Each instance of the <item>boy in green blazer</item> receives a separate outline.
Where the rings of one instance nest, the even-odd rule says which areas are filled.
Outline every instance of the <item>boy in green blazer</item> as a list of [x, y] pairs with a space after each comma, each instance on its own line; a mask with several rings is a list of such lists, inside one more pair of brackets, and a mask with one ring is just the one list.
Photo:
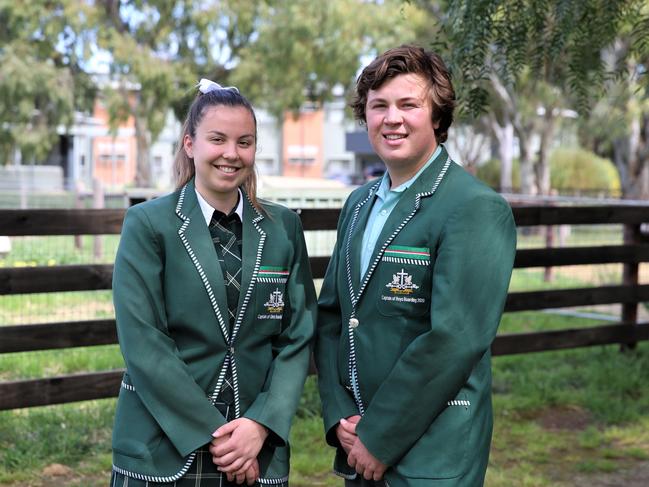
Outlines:
[[256, 145], [256, 119], [250, 103], [234, 88], [225, 88], [203, 79], [184, 125], [176, 160], [177, 192], [133, 207], [127, 211], [115, 264], [113, 286], [118, 336], [127, 369], [118, 398], [113, 436], [113, 464], [112, 487], [179, 486], [288, 485], [289, 456], [288, 433], [307, 372], [316, 311], [315, 293], [299, 217], [287, 208], [256, 200], [254, 164]]
[[503, 309], [514, 260], [516, 233], [510, 207], [501, 197], [451, 161], [443, 144], [452, 121], [455, 97], [448, 70], [439, 56], [416, 46], [400, 46], [376, 58], [360, 75], [353, 107], [356, 117], [367, 126], [370, 142], [387, 167], [385, 177], [356, 189], [347, 200], [340, 216], [336, 246], [326, 274], [320, 297], [315, 350], [327, 443], [337, 448], [334, 468], [348, 486], [430, 487], [483, 485], [488, 459], [492, 428], [490, 349]]

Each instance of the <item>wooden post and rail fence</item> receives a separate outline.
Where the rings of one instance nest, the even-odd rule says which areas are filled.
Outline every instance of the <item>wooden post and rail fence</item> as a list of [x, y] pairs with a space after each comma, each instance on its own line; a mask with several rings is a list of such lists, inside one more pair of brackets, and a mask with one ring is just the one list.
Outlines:
[[[613, 206], [513, 206], [514, 216], [518, 227], [529, 226], [623, 224], [625, 242], [621, 245], [520, 249], [516, 253], [515, 268], [568, 266], [618, 263], [623, 265], [622, 284], [596, 287], [520, 292], [509, 292], [505, 312], [552, 309], [609, 304], [622, 304], [622, 312], [618, 323], [585, 328], [498, 335], [492, 346], [492, 354], [496, 356], [611, 344], [633, 347], [638, 341], [649, 339], [649, 323], [638, 322], [638, 305], [649, 300], [649, 285], [639, 284], [639, 263], [649, 262], [649, 237], [642, 232], [642, 224], [649, 221], [649, 206]], [[0, 410], [30, 407], [112, 397], [117, 396], [123, 370], [111, 370], [36, 379], [0, 382]], [[124, 210], [101, 209], [95, 210], [72, 209], [68, 210], [0, 210], [0, 235], [14, 236], [93, 235], [120, 234]], [[0, 326], [0, 354], [113, 344], [117, 343], [114, 319]], [[0, 268], [0, 295], [102, 290], [111, 290], [112, 264], [92, 264], [43, 267]], [[298, 209], [305, 230], [335, 230], [339, 213], [337, 209]], [[310, 261], [314, 279], [324, 276], [329, 257], [312, 257]]]

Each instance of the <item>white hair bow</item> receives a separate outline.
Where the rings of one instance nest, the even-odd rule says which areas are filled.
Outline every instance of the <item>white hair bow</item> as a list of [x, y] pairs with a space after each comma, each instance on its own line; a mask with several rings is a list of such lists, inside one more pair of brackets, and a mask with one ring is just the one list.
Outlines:
[[208, 79], [202, 78], [197, 85], [199, 91], [204, 94], [217, 90], [230, 90], [234, 91], [238, 93], [239, 89], [233, 86], [223, 87], [217, 83], [214, 82]]

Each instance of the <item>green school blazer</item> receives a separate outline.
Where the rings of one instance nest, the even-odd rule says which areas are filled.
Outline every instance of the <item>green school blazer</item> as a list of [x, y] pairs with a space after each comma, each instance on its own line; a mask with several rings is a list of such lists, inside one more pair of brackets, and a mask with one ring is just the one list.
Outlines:
[[360, 279], [360, 257], [362, 237], [379, 182], [371, 182], [354, 191], [345, 204], [339, 220], [337, 242], [320, 295], [315, 349], [327, 442], [338, 449], [334, 469], [344, 477], [356, 477], [336, 437], [335, 428], [341, 418], [362, 414], [356, 433], [370, 452], [389, 467], [385, 475], [390, 487], [459, 486], [475, 487], [482, 484], [488, 460], [492, 426], [490, 350], [503, 310], [515, 255], [516, 229], [508, 202], [451, 161], [445, 149], [404, 193], [383, 228], [364, 278]]
[[113, 436], [113, 470], [129, 476], [154, 482], [173, 482], [185, 473], [194, 459], [196, 450], [211, 441], [211, 434], [226, 421], [213, 404], [223, 382], [226, 361], [233, 364], [236, 416], [256, 420], [271, 431], [258, 459], [263, 483], [272, 484], [287, 480], [289, 464], [288, 436], [291, 420], [296, 410], [307, 372], [317, 304], [301, 225], [297, 214], [283, 207], [263, 201], [266, 214], [259, 213], [244, 195], [241, 292], [234, 330], [229, 331], [227, 299], [222, 272], [192, 181], [175, 193], [132, 207], [127, 211], [114, 267], [113, 288], [118, 337], [126, 368], [117, 404]]

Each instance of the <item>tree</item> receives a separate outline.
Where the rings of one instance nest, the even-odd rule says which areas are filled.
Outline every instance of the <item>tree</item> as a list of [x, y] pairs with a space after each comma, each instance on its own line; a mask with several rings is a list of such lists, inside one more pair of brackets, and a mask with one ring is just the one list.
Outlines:
[[93, 17], [98, 47], [110, 53], [112, 60], [110, 67], [110, 77], [117, 82], [116, 86], [109, 84], [104, 88], [104, 95], [110, 119], [111, 130], [116, 130], [118, 125], [129, 117], [134, 119], [137, 154], [135, 184], [142, 187], [151, 186], [150, 162], [149, 158], [150, 146], [162, 129], [169, 109], [178, 92], [179, 79], [183, 76], [183, 62], [177, 55], [188, 41], [178, 38], [177, 34], [187, 28], [187, 18], [192, 16], [194, 9], [193, 2], [134, 1], [104, 0], [96, 2]]
[[[507, 0], [487, 0], [479, 2], [468, 0], [448, 0], [444, 29], [451, 51], [451, 64], [466, 96], [466, 108], [475, 113], [483, 112], [488, 98], [487, 87], [490, 73], [494, 68], [507, 84], [513, 83], [524, 69], [528, 68], [533, 79], [551, 80], [560, 75], [575, 94], [580, 110], [586, 110], [594, 94], [599, 93], [592, 88], [602, 88], [606, 73], [600, 52], [612, 43], [621, 28], [629, 22], [639, 23], [638, 8], [645, 3], [641, 0], [623, 0], [612, 2], [605, 0]], [[559, 57], [563, 58], [561, 65], [554, 61]]]
[[111, 78], [118, 81], [117, 87], [108, 86], [104, 92], [113, 130], [129, 117], [133, 117], [137, 143], [136, 186], [149, 186], [151, 182], [149, 154], [151, 145], [163, 128], [169, 109], [173, 108], [178, 118], [182, 118], [191, 99], [195, 94], [194, 86], [200, 77], [210, 77], [226, 85], [233, 62], [241, 48], [247, 44], [253, 34], [258, 10], [263, 2], [258, 0], [215, 0], [206, 2], [193, 0], [97, 0], [94, 15], [97, 44], [111, 55]]
[[454, 134], [453, 138], [457, 143], [453, 146], [463, 167], [471, 174], [476, 175], [479, 163], [483, 160], [488, 145], [489, 137], [485, 134], [487, 127], [486, 121], [482, 119], [471, 125], [467, 124], [460, 124], [455, 126], [453, 130]]
[[[498, 120], [492, 120], [495, 133], [506, 143], [509, 139], [509, 124], [513, 125], [520, 141], [522, 186], [530, 192], [536, 183], [544, 193], [549, 189], [548, 143], [557, 127], [558, 116], [568, 101], [582, 114], [587, 114], [595, 96], [601, 93], [606, 77], [605, 67], [601, 60], [601, 51], [612, 42], [622, 27], [629, 24], [640, 26], [646, 21], [646, 15], [638, 15], [644, 2], [637, 0], [610, 2], [603, 0], [554, 1], [538, 0], [490, 0], [479, 2], [464, 0], [449, 0], [441, 17], [451, 67], [454, 73], [462, 102], [460, 108], [475, 116], [483, 112], [487, 105], [496, 101]], [[532, 163], [529, 142], [534, 131], [540, 133], [541, 147], [536, 164]], [[527, 111], [522, 107], [523, 98], [530, 102]], [[571, 92], [571, 100], [566, 100], [560, 93]]]
[[59, 127], [66, 127], [73, 123], [74, 110], [89, 110], [95, 95], [95, 89], [90, 79], [81, 67], [87, 40], [83, 26], [87, 10], [77, 2], [65, 1], [55, 3], [42, 0], [24, 3], [19, 3], [2, 0], [0, 4], [0, 23], [3, 27], [0, 34], [0, 163], [20, 162], [16, 158], [36, 163], [44, 160], [57, 140]]
[[649, 65], [649, 50], [641, 44], [633, 50], [632, 32], [627, 31], [605, 52], [605, 60], [612, 70], [615, 66], [624, 70], [624, 76], [607, 79], [607, 93], [597, 103], [590, 116], [582, 125], [582, 141], [600, 155], [610, 158], [614, 163], [619, 174], [623, 197], [630, 199], [649, 199], [649, 88], [643, 78]]
[[315, 2], [308, 0], [276, 0], [263, 5], [260, 11], [254, 40], [239, 51], [236, 65], [231, 78], [252, 100], [268, 109], [281, 120], [286, 110], [298, 111], [306, 101], [321, 103], [331, 99], [334, 86], [338, 85], [347, 90], [352, 85], [363, 55], [372, 55], [398, 44], [411, 41], [415, 38], [417, 30], [422, 31], [427, 17], [415, 7], [403, 5], [398, 1], [372, 2], [361, 0], [334, 0], [326, 2]]
[[[148, 185], [148, 148], [161, 129], [167, 107], [172, 106], [178, 118], [182, 118], [196, 91], [192, 88], [200, 77], [207, 77], [224, 85], [236, 84], [244, 94], [259, 105], [268, 108], [281, 119], [286, 108], [296, 110], [307, 100], [322, 101], [329, 99], [334, 85], [348, 86], [358, 68], [360, 57], [380, 44], [376, 39], [392, 44], [397, 38], [408, 39], [405, 16], [406, 7], [395, 22], [394, 10], [400, 5], [394, 0], [375, 4], [360, 0], [323, 2], [276, 0], [214, 0], [209, 2], [186, 0], [171, 2], [160, 0], [104, 0], [97, 4], [97, 33], [99, 45], [113, 55], [112, 74], [123, 81], [117, 90], [107, 90], [106, 97], [114, 126], [130, 116], [134, 117], [138, 149], [136, 185]], [[363, 16], [355, 15], [358, 9], [366, 10]], [[417, 20], [408, 19], [412, 27]]]

